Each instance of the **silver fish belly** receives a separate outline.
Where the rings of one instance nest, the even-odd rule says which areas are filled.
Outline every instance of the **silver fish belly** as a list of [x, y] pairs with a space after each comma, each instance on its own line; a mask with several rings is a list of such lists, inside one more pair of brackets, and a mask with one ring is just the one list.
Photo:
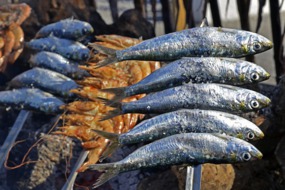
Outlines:
[[108, 57], [95, 65], [100, 67], [117, 62], [127, 60], [142, 60], [165, 61], [171, 61], [179, 59], [183, 57], [241, 57], [262, 52], [272, 48], [273, 45], [271, 41], [264, 37], [258, 34], [246, 31], [234, 29], [211, 27], [197, 27], [156, 37], [152, 39], [146, 40], [134, 46], [121, 50], [115, 50], [101, 46], [97, 44], [91, 44], [92, 47], [101, 53], [108, 55]]
[[12, 79], [9, 83], [10, 86], [18, 88], [23, 87], [35, 87], [48, 92], [53, 93], [60, 95], [64, 97], [73, 97], [74, 95], [75, 94], [69, 92], [71, 89], [78, 88], [78, 86], [75, 81], [59, 73], [45, 69], [39, 68], [34, 68], [32, 69], [24, 72], [17, 76]]
[[25, 43], [25, 46], [38, 51], [48, 51], [57, 53], [63, 56], [68, 59], [71, 59], [79, 61], [84, 61], [88, 60], [90, 51], [87, 47], [80, 43], [72, 40], [58, 38], [54, 36], [49, 36], [45, 38], [35, 39]]
[[144, 41], [139, 44], [123, 50], [117, 51], [116, 54], [118, 60], [129, 60], [133, 59], [138, 60], [160, 60], [165, 61], [178, 59], [182, 57], [208, 56], [221, 57], [239, 57], [262, 52], [268, 49], [272, 48], [272, 42], [258, 34], [246, 31], [234, 29], [210, 27], [198, 27], [168, 34]]
[[37, 38], [41, 38], [46, 37], [50, 35], [56, 36], [56, 37], [69, 39], [74, 40], [78, 39], [86, 35], [91, 34], [94, 30], [90, 24], [86, 22], [74, 19], [65, 19], [58, 22], [49, 24], [43, 27], [37, 32], [36, 37]]
[[262, 158], [262, 153], [249, 143], [245, 141], [232, 137], [223, 135], [203, 133], [186, 133], [171, 136], [154, 142], [144, 146], [138, 149], [122, 160], [114, 163], [101, 164], [97, 164], [89, 166], [89, 169], [101, 171], [106, 171], [99, 178], [93, 187], [98, 187], [119, 173], [139, 169], [160, 166], [166, 166], [180, 164], [191, 164], [214, 163], [233, 163], [254, 160]]
[[147, 93], [163, 90], [172, 87], [178, 86], [188, 82], [195, 83], [221, 83], [235, 85], [240, 85], [244, 84], [255, 83], [268, 79], [271, 75], [261, 67], [255, 64], [242, 60], [231, 58], [222, 58], [204, 57], [202, 58], [183, 58], [176, 61], [172, 62], [157, 70], [152, 73], [137, 83], [127, 87], [103, 89], [101, 91], [115, 94], [113, 101], [117, 101], [122, 99], [126, 97], [138, 94]]
[[189, 84], [184, 85], [149, 94], [143, 98], [136, 101], [125, 103], [126, 102], [112, 104], [111, 106], [115, 108], [102, 118], [102, 120], [108, 119], [120, 114], [131, 113], [163, 113], [185, 108], [188, 109], [197, 109], [214, 110], [235, 113], [239, 113], [255, 111], [270, 105], [270, 99], [263, 95], [254, 91], [229, 85], [209, 83], [205, 84]]
[[5, 106], [10, 106], [13, 108], [19, 109], [23, 109], [35, 111], [40, 111], [49, 114], [53, 114], [62, 113], [60, 106], [64, 105], [64, 102], [63, 102], [59, 99], [53, 96], [52, 94], [44, 92], [38, 89], [34, 88], [24, 88], [20, 89], [15, 89], [8, 91], [1, 91], [0, 94], [0, 105]]
[[83, 77], [90, 76], [90, 74], [86, 71], [78, 68], [78, 63], [68, 59], [56, 53], [44, 51], [41, 51], [31, 56], [29, 60], [30, 65], [33, 67], [39, 67], [44, 68], [58, 72], [72, 78], [77, 79], [82, 79]]
[[254, 140], [258, 139], [263, 138], [264, 135], [260, 129], [256, 125], [249, 121], [241, 117], [227, 113], [218, 111], [192, 109], [194, 110], [186, 109], [176, 111], [162, 114], [144, 121], [135, 126], [133, 129], [126, 133], [124, 133], [118, 136], [118, 140], [119, 144], [128, 144], [142, 142], [151, 141], [162, 138], [172, 135], [182, 133], [224, 133], [228, 135], [248, 140]]

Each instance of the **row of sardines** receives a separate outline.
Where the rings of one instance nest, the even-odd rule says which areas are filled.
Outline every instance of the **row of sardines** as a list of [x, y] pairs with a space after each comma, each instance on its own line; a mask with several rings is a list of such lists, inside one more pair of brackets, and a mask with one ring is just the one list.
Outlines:
[[[139, 82], [128, 87], [102, 89], [103, 92], [113, 94], [113, 99], [97, 98], [113, 109], [100, 119], [105, 120], [122, 114], [133, 113], [156, 114], [156, 116], [141, 122], [135, 128], [124, 134], [115, 134], [104, 131], [93, 130], [98, 134], [110, 140], [109, 146], [101, 156], [101, 161], [113, 152], [118, 146], [142, 142], [150, 143], [138, 149], [119, 162], [90, 165], [90, 169], [104, 172], [93, 186], [98, 187], [119, 173], [144, 168], [182, 164], [193, 165], [207, 163], [233, 163], [253, 160], [262, 158], [262, 153], [245, 140], [254, 140], [261, 139], [264, 135], [260, 129], [253, 123], [235, 114], [257, 111], [270, 105], [270, 99], [259, 93], [236, 86], [264, 81], [270, 77], [269, 73], [257, 65], [237, 58], [266, 51], [272, 47], [272, 42], [260, 35], [241, 30], [211, 27], [206, 25], [168, 34], [144, 41], [138, 44], [123, 50], [115, 50], [95, 44], [91, 44], [92, 52], [80, 42], [87, 35], [91, 34], [93, 30], [89, 24], [75, 19], [67, 19], [43, 27], [32, 41], [25, 43], [26, 47], [37, 51], [29, 61], [33, 68], [17, 76], [10, 82], [9, 86], [16, 89], [0, 92], [0, 103], [5, 106], [11, 106], [31, 110], [38, 110], [48, 113], [59, 113], [63, 111], [59, 108], [67, 101], [78, 97], [69, 91], [80, 86], [72, 79], [81, 79], [90, 75], [87, 71], [79, 69], [78, 64], [82, 64], [87, 61], [92, 54], [94, 49], [107, 55], [106, 59], [96, 64], [97, 68], [110, 64], [127, 60], [154, 60], [167, 62], [165, 66], [155, 71]], [[131, 102], [124, 102], [123, 99], [138, 94], [147, 94], [144, 98]]]
[[88, 72], [79, 68], [79, 64], [85, 63], [88, 59], [91, 51], [83, 44], [80, 41], [93, 33], [93, 28], [89, 23], [73, 19], [66, 19], [43, 27], [37, 32], [35, 39], [25, 43], [25, 47], [34, 50], [35, 54], [31, 55], [29, 62], [32, 69], [26, 71], [15, 77], [9, 82], [8, 87], [14, 89], [0, 92], [0, 103], [1, 105], [35, 111], [40, 111], [49, 114], [53, 114], [62, 113], [61, 106], [73, 99], [77, 96], [69, 91], [77, 88], [80, 86], [73, 80], [81, 79], [90, 75]]
[[[255, 124], [235, 114], [257, 111], [270, 105], [270, 99], [260, 93], [236, 86], [260, 82], [269, 78], [270, 74], [261, 67], [255, 64], [237, 58], [262, 52], [272, 48], [272, 42], [260, 35], [246, 31], [222, 28], [210, 27], [202, 23], [202, 26], [168, 34], [150, 39], [123, 50], [114, 50], [95, 44], [91, 45], [96, 50], [109, 56], [96, 65], [100, 67], [125, 60], [150, 60], [165, 61], [166, 65], [150, 74], [139, 82], [127, 87], [103, 89], [103, 91], [114, 95], [112, 99], [100, 98], [105, 104], [114, 108], [102, 117], [102, 120], [109, 119], [118, 115], [132, 113], [155, 114], [156, 116], [141, 122], [128, 132], [121, 134], [115, 134], [99, 130], [93, 130], [98, 134], [110, 140], [109, 146], [101, 156], [101, 161], [112, 153], [118, 146], [142, 142], [151, 142], [141, 147], [122, 160], [112, 163], [95, 164], [88, 167], [90, 169], [104, 172], [97, 180], [93, 187], [98, 187], [119, 173], [144, 168], [182, 164], [196, 165], [206, 163], [234, 163], [262, 159], [262, 153], [246, 140], [255, 140], [263, 138], [264, 134]], [[123, 98], [144, 93], [148, 95], [138, 100], [131, 102], [123, 102]]]

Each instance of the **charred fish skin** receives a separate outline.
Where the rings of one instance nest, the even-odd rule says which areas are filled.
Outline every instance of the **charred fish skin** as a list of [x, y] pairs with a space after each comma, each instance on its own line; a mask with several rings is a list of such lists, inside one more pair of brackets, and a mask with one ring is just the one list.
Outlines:
[[179, 59], [183, 57], [228, 57], [237, 58], [249, 55], [260, 53], [269, 49], [273, 46], [272, 42], [266, 38], [258, 34], [246, 31], [234, 29], [211, 27], [199, 27], [188, 29], [181, 31], [167, 34], [150, 39], [123, 50], [116, 50], [104, 47], [96, 43], [89, 45], [99, 52], [108, 55], [108, 57], [102, 61], [96, 64], [97, 68], [110, 64], [126, 60], [140, 60], [163, 61], [171, 61]]
[[74, 94], [69, 92], [71, 89], [78, 88], [78, 86], [75, 81], [59, 73], [45, 69], [39, 68], [33, 68], [33, 69], [26, 71], [15, 77], [10, 81], [9, 85], [13, 87], [19, 88], [24, 87], [34, 87], [42, 89], [42, 90], [61, 95], [61, 96], [69, 98], [70, 97], [74, 97]]
[[39, 30], [36, 35], [36, 38], [40, 38], [47, 37], [51, 35], [61, 38], [71, 39], [72, 40], [76, 40], [82, 37], [92, 33], [94, 32], [94, 30], [90, 24], [86, 22], [74, 19], [65, 19], [58, 22], [46, 25]]
[[30, 41], [25, 43], [25, 46], [34, 50], [39, 51], [48, 51], [60, 54], [61, 55], [68, 59], [76, 60], [77, 61], [84, 61], [88, 60], [90, 51], [87, 47], [82, 44], [78, 42], [66, 39], [58, 38], [52, 35], [45, 38], [34, 39]]
[[98, 187], [113, 177], [122, 172], [140, 169], [141, 168], [146, 168], [160, 166], [165, 166], [181, 164], [192, 164], [215, 163], [232, 163], [248, 161], [262, 158], [262, 153], [249, 143], [233, 137], [223, 135], [203, 133], [187, 133], [183, 134], [173, 135], [153, 142], [138, 149], [122, 160], [114, 163], [104, 164], [99, 164], [91, 165], [89, 169], [102, 171], [106, 172], [101, 175], [93, 187]]
[[203, 110], [195, 109], [191, 110], [184, 109], [176, 111], [162, 114], [144, 121], [140, 123], [134, 128], [128, 132], [122, 134], [118, 136], [118, 140], [119, 144], [131, 144], [135, 143], [151, 141], [159, 139], [176, 134], [185, 133], [224, 133], [228, 135], [233, 136], [247, 140], [255, 140], [263, 138], [264, 134], [256, 125], [249, 121], [241, 117], [231, 114], [223, 112], [207, 110]]
[[47, 93], [35, 88], [23, 88], [21, 89], [15, 89], [8, 91], [1, 91], [0, 94], [0, 104], [3, 106], [11, 106], [14, 108], [20, 109], [24, 109], [36, 111], [40, 111], [49, 114], [53, 114], [62, 113], [60, 106], [64, 105], [64, 102], [63, 102], [49, 93]]
[[102, 91], [112, 93], [116, 96], [111, 100], [117, 101], [126, 97], [138, 94], [147, 93], [163, 90], [172, 87], [178, 86], [189, 82], [194, 83], [219, 83], [235, 85], [240, 85], [260, 82], [265, 80], [269, 78], [270, 74], [261, 67], [255, 64], [242, 60], [231, 58], [223, 58], [205, 57], [200, 58], [183, 58], [170, 63], [152, 73], [137, 83], [127, 87], [118, 88], [102, 89]]
[[77, 79], [82, 79], [83, 77], [90, 76], [90, 74], [86, 71], [78, 68], [78, 63], [68, 59], [56, 53], [44, 51], [41, 51], [31, 56], [29, 60], [30, 65], [33, 67], [39, 67], [48, 69], [54, 71], [58, 72], [72, 78]]
[[228, 135], [247, 140], [255, 140], [263, 138], [264, 136], [263, 132], [253, 123], [241, 117], [231, 114], [223, 112], [209, 110], [189, 109], [181, 109], [181, 110], [170, 112], [156, 116], [147, 120], [142, 121], [132, 129], [126, 133], [120, 134], [111, 133], [94, 129], [92, 130], [99, 135], [111, 141], [110, 145], [103, 153], [100, 157], [100, 161], [106, 158], [120, 146], [123, 145], [152, 141], [176, 134], [185, 133], [219, 133]]
[[[139, 100], [131, 102], [126, 103], [116, 104], [112, 107], [118, 106], [122, 113], [163, 113], [185, 108], [188, 109], [200, 109], [222, 111], [232, 113], [241, 113], [246, 112], [255, 111], [268, 106], [271, 102], [269, 98], [261, 94], [254, 91], [238, 87], [228, 85], [220, 84], [209, 83], [205, 84], [189, 84], [191, 83], [180, 86], [171, 88], [161, 91], [150, 94]], [[113, 111], [114, 112], [118, 111], [118, 109]]]
[[258, 34], [246, 31], [234, 29], [210, 27], [197, 27], [194, 28], [168, 34], [144, 41], [139, 44], [123, 50], [116, 51], [116, 56], [118, 60], [155, 60], [164, 61], [175, 60], [184, 57], [198, 57], [202, 56], [209, 57], [235, 57], [237, 58], [253, 54], [260, 53], [269, 49], [272, 48], [272, 42], [266, 38]]

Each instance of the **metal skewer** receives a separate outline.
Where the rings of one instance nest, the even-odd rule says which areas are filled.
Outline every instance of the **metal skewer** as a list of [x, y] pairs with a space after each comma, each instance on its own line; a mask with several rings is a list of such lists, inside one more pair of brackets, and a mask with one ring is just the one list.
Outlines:
[[6, 159], [8, 153], [12, 146], [13, 146], [16, 139], [24, 124], [27, 118], [30, 113], [30, 112], [25, 110], [21, 110], [16, 120], [7, 137], [5, 141], [1, 147], [0, 150], [0, 168], [1, 170]]
[[77, 171], [81, 166], [87, 157], [89, 152], [90, 151], [85, 151], [83, 150], [80, 155], [70, 174], [66, 182], [62, 188], [61, 190], [68, 190], [73, 189], [74, 183], [78, 173]]
[[199, 165], [195, 166], [187, 166], [186, 181], [185, 190], [200, 190], [201, 188], [201, 173], [202, 165]]

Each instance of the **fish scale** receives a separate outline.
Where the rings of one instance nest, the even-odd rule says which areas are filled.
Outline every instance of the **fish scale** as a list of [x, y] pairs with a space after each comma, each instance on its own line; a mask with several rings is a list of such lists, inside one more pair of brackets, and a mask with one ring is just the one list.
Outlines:
[[167, 34], [147, 40], [123, 50], [115, 50], [101, 46], [97, 44], [91, 44], [92, 47], [101, 53], [108, 55], [106, 59], [98, 63], [96, 67], [101, 67], [113, 63], [126, 60], [142, 60], [165, 61], [171, 61], [179, 59], [183, 57], [199, 57], [203, 56], [208, 57], [235, 57], [237, 58], [262, 52], [272, 48], [272, 42], [266, 38], [258, 34], [246, 31], [234, 29], [224, 28], [210, 27], [199, 27], [188, 29], [181, 31]]
[[[173, 111], [184, 108], [191, 109], [205, 109], [221, 111], [233, 113], [239, 113], [255, 111], [270, 105], [270, 99], [263, 95], [254, 91], [238, 87], [221, 84], [208, 83], [204, 84], [187, 84], [180, 86], [171, 88], [161, 91], [152, 93], [136, 101], [130, 102], [120, 102], [109, 105], [115, 108], [115, 109], [108, 112], [101, 120], [106, 120], [118, 115], [129, 113], [163, 113]], [[102, 97], [101, 101], [105, 101]], [[106, 100], [107, 104], [110, 100]]]
[[170, 112], [156, 116], [147, 120], [141, 122], [134, 128], [126, 133], [120, 134], [109, 133], [107, 132], [93, 129], [95, 132], [103, 137], [108, 139], [111, 141], [111, 145], [103, 152], [100, 159], [102, 160], [117, 149], [119, 146], [124, 145], [151, 141], [159, 139], [176, 134], [185, 133], [220, 133], [225, 134], [247, 140], [255, 140], [263, 138], [264, 135], [260, 129], [256, 125], [249, 121], [241, 117], [227, 113], [217, 111], [193, 109], [181, 109], [181, 110]]
[[[102, 171], [106, 171], [98, 179], [93, 187], [95, 188], [101, 185], [119, 173], [139, 169], [160, 166], [165, 166], [183, 164], [190, 164], [192, 165], [206, 163], [233, 163], [246, 161], [250, 160], [261, 159], [262, 153], [249, 143], [245, 141], [236, 138], [223, 135], [203, 133], [186, 133], [184, 134], [179, 134], [170, 136], [153, 142], [138, 149], [120, 161], [112, 163], [90, 165], [89, 169]], [[249, 155], [250, 159], [246, 160], [245, 153]]]
[[170, 63], [152, 73], [148, 76], [137, 83], [127, 87], [103, 89], [100, 91], [111, 93], [115, 95], [109, 103], [119, 101], [125, 97], [143, 93], [148, 93], [163, 90], [172, 87], [178, 86], [189, 82], [194, 83], [220, 83], [227, 84], [240, 85], [260, 82], [269, 78], [270, 74], [261, 67], [252, 63], [242, 60], [235, 59], [231, 58], [225, 58], [204, 57], [200, 58], [184, 58]]

